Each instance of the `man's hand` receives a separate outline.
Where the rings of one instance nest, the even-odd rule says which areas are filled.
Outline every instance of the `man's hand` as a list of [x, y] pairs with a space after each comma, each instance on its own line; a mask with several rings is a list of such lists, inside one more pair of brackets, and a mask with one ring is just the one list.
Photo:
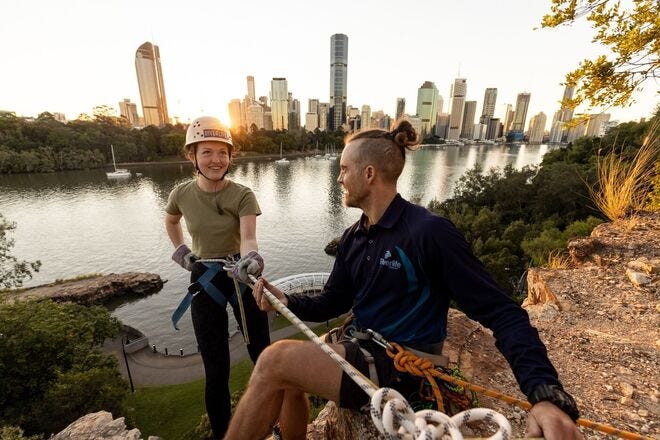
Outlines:
[[179, 264], [183, 268], [189, 271], [191, 271], [195, 262], [200, 258], [191, 252], [188, 246], [184, 244], [180, 244], [175, 250], [172, 256], [172, 260]]
[[547, 401], [541, 401], [534, 405], [529, 412], [526, 437], [543, 437], [547, 440], [561, 440], [584, 439], [576, 425], [570, 417], [555, 405]]
[[251, 281], [248, 275], [251, 275], [255, 277], [259, 277], [263, 271], [264, 267], [264, 262], [262, 257], [257, 253], [259, 252], [252, 250], [254, 251], [250, 251], [237, 262], [232, 269], [231, 272], [232, 277], [246, 284], [251, 282]]
[[270, 303], [264, 294], [263, 289], [265, 288], [281, 301], [285, 306], [288, 305], [288, 299], [284, 293], [279, 289], [275, 287], [263, 278], [259, 278], [253, 289], [253, 295], [257, 304], [261, 310], [265, 312], [275, 310]]

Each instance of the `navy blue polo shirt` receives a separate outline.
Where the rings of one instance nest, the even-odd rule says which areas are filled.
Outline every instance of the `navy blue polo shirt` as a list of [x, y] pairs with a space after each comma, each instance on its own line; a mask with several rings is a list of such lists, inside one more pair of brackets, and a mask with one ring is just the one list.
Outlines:
[[500, 289], [451, 222], [403, 199], [398, 193], [377, 224], [366, 230], [366, 215], [345, 231], [339, 244], [335, 264], [323, 291], [318, 295], [293, 295], [289, 297], [289, 308], [301, 319], [311, 321], [325, 321], [352, 309], [356, 327], [376, 330], [388, 340], [415, 347], [419, 347], [443, 341], [447, 335], [447, 316], [449, 303], [452, 298], [467, 315], [493, 331], [497, 346], [509, 362], [523, 392], [527, 395], [539, 384], [559, 384], [556, 371], [548, 359], [546, 350], [532, 326], [525, 311]]

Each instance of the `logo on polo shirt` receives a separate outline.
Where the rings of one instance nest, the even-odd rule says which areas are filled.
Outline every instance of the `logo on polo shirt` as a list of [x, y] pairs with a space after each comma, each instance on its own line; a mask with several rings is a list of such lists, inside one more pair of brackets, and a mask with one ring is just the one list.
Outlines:
[[384, 254], [382, 258], [380, 258], [380, 265], [388, 267], [390, 269], [397, 270], [401, 268], [402, 266], [401, 262], [394, 260], [389, 260], [392, 256], [391, 252], [388, 249]]

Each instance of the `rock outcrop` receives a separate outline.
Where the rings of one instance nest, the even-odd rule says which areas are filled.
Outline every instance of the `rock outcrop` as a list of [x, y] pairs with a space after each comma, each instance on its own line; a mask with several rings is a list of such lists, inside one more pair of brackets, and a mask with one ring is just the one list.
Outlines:
[[[71, 424], [61, 432], [51, 437], [50, 440], [141, 440], [141, 432], [137, 429], [127, 430], [123, 417], [114, 420], [111, 413], [104, 411], [88, 414], [82, 417]], [[155, 437], [149, 437], [150, 440], [155, 440]]]
[[156, 274], [149, 273], [127, 272], [129, 273], [101, 275], [84, 279], [67, 281], [29, 288], [10, 295], [9, 300], [44, 299], [51, 299], [55, 301], [68, 301], [86, 305], [100, 304], [112, 298], [127, 295], [146, 295], [157, 292], [162, 289], [164, 281]]

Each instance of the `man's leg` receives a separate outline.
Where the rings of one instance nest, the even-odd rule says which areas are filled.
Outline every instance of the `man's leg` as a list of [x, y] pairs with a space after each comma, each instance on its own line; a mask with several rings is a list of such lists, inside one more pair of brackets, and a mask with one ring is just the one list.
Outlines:
[[[308, 392], [333, 401], [339, 400], [342, 371], [338, 364], [325, 353], [315, 343], [289, 340], [275, 342], [261, 353], [253, 372], [248, 387], [239, 404], [234, 415], [225, 439], [233, 440], [262, 438], [268, 434], [271, 427], [280, 416], [282, 426], [289, 435], [301, 432], [301, 425], [306, 432], [307, 412], [300, 413], [301, 393]], [[340, 356], [344, 356], [344, 348], [336, 344], [333, 348]], [[284, 405], [285, 395], [287, 400]]]
[[294, 439], [305, 439], [307, 431], [307, 423], [309, 419], [309, 404], [308, 397], [306, 393], [289, 389], [284, 392], [284, 397], [280, 414], [279, 420], [282, 437], [287, 440]]

